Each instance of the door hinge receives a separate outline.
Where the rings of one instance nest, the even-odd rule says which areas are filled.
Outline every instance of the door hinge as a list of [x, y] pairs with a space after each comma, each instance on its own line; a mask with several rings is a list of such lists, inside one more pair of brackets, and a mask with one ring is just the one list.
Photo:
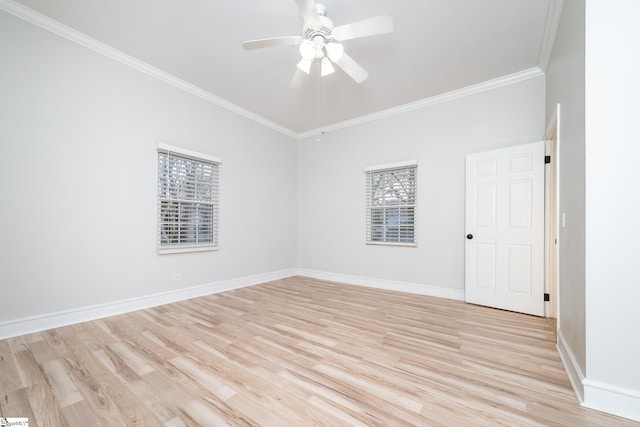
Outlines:
[[550, 155], [546, 155], [545, 158], [545, 164], [547, 164], [551, 163], [551, 157]]
[[544, 301], [546, 302], [550, 301], [550, 294], [548, 293], [544, 293]]

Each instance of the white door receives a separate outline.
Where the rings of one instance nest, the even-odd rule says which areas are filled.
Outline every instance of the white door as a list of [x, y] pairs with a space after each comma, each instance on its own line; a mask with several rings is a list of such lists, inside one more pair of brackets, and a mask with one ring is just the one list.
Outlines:
[[466, 164], [465, 301], [471, 303], [541, 316], [544, 309], [544, 141], [467, 155]]

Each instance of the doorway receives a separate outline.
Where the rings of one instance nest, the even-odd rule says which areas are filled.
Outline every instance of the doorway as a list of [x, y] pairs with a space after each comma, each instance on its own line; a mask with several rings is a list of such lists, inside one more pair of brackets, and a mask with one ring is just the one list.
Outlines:
[[553, 329], [557, 331], [557, 324], [559, 305], [558, 276], [559, 212], [558, 192], [559, 178], [559, 126], [560, 106], [559, 104], [546, 132], [546, 154], [550, 160], [545, 169], [545, 292], [549, 297], [545, 304], [545, 317], [552, 319]]

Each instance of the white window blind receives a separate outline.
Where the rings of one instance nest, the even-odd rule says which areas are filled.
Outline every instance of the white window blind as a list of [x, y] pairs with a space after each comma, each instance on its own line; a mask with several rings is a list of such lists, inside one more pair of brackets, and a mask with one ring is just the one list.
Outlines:
[[416, 246], [416, 242], [417, 162], [412, 161], [400, 163], [365, 168], [366, 178], [366, 242], [370, 244], [390, 244]]
[[171, 146], [161, 144], [158, 149], [158, 240], [157, 245], [159, 253], [164, 253], [216, 249], [218, 244], [218, 182], [220, 159]]

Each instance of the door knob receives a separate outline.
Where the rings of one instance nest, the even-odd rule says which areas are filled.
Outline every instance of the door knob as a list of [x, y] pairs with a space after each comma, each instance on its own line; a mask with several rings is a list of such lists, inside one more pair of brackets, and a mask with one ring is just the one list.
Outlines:
[[469, 234], [465, 237], [470, 240], [473, 239], [473, 235], [471, 234]]

